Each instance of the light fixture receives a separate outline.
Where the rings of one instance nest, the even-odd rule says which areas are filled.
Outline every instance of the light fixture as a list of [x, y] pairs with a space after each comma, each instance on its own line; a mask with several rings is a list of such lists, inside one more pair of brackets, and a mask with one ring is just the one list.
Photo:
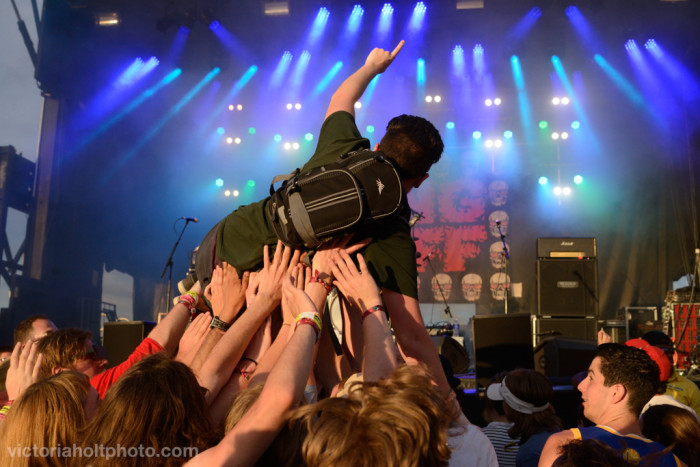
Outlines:
[[104, 12], [95, 12], [94, 16], [96, 25], [100, 27], [109, 27], [118, 26], [121, 22], [121, 18], [117, 12], [109, 11]]
[[279, 1], [277, 2], [264, 2], [263, 7], [265, 16], [286, 16], [290, 14], [289, 2], [285, 1]]

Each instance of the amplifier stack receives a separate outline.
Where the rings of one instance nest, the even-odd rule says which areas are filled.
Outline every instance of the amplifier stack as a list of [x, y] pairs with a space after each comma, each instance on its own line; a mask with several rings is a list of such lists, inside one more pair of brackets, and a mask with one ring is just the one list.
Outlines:
[[588, 357], [588, 350], [595, 347], [597, 329], [598, 309], [598, 269], [595, 238], [537, 238], [537, 312], [532, 317], [533, 346], [535, 347], [535, 359], [538, 363], [538, 354], [543, 361], [536, 364], [536, 368], [549, 376], [564, 376], [560, 374], [548, 374], [553, 366], [544, 362], [544, 356], [548, 348], [572, 347], [571, 340], [580, 340], [583, 344], [577, 346], [586, 349], [583, 361]]

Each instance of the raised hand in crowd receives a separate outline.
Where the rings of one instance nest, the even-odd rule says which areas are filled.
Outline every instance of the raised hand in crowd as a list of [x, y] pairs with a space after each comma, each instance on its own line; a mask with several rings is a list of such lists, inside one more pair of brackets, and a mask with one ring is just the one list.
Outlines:
[[349, 312], [360, 316], [362, 324], [363, 346], [362, 373], [364, 381], [376, 381], [381, 378], [388, 378], [398, 365], [398, 354], [393, 339], [381, 297], [380, 290], [368, 270], [364, 258], [360, 253], [356, 255], [359, 267], [355, 266], [351, 257], [346, 251], [340, 250], [333, 257], [333, 269], [334, 283], [351, 306]]
[[188, 326], [179, 342], [178, 351], [175, 360], [179, 361], [189, 366], [191, 365], [204, 341], [211, 330], [210, 326], [212, 319], [210, 312], [204, 312], [195, 317]]
[[9, 400], [15, 400], [32, 384], [38, 380], [41, 366], [43, 359], [43, 354], [37, 352], [37, 342], [33, 341], [25, 344], [17, 343], [14, 348], [10, 358], [10, 366], [7, 372], [6, 381], [6, 388]]
[[[282, 281], [291, 265], [298, 263], [300, 252], [293, 252], [291, 248], [284, 246], [279, 241], [274, 256], [270, 260], [268, 247], [264, 246], [264, 266], [259, 275], [259, 282], [253, 303], [233, 324], [223, 324], [221, 328], [214, 331], [222, 337], [207, 357], [198, 374], [202, 386], [208, 389], [207, 398], [208, 405], [212, 403], [223, 386], [229, 381], [234, 369], [245, 362], [239, 362], [254, 335], [268, 316], [280, 303], [282, 295], [281, 289]], [[245, 370], [245, 379], [249, 380], [250, 375], [247, 368], [239, 368], [242, 375]]]
[[[290, 411], [298, 402], [302, 395], [307, 377], [311, 370], [313, 357], [313, 350], [320, 332], [320, 327], [315, 319], [304, 318], [306, 312], [316, 313], [313, 302], [304, 291], [295, 287], [290, 276], [285, 274], [283, 291], [291, 313], [297, 313], [296, 325], [290, 339], [270, 373], [258, 399], [234, 427], [218, 445], [202, 453], [189, 461], [187, 465], [227, 465], [234, 462], [242, 466], [253, 465], [273, 440], [289, 418]], [[239, 320], [245, 318], [246, 312]]]

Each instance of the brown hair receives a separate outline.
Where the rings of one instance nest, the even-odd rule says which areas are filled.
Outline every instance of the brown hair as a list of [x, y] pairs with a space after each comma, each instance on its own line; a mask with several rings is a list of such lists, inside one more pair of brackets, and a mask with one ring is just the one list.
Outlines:
[[299, 422], [308, 433], [302, 445], [302, 456], [308, 467], [325, 466], [387, 465], [394, 466], [447, 466], [451, 451], [447, 445], [448, 428], [452, 419], [456, 416], [449, 400], [438, 392], [424, 371], [414, 366], [400, 365], [389, 379], [372, 382], [354, 382], [346, 398], [330, 398], [299, 409], [292, 419], [292, 423]]
[[43, 354], [43, 359], [40, 371], [40, 376], [44, 378], [51, 376], [53, 367], [73, 368], [75, 359], [85, 351], [85, 347], [86, 341], [91, 339], [92, 333], [83, 329], [73, 328], [65, 328], [53, 332], [38, 341], [37, 348], [37, 352]]
[[49, 317], [43, 314], [36, 314], [20, 322], [15, 328], [13, 332], [13, 338], [15, 344], [20, 343], [24, 343], [31, 338], [30, 337], [33, 332], [33, 323], [38, 320], [42, 319], [45, 320], [50, 321]]
[[[97, 414], [87, 426], [83, 435], [83, 447], [99, 446], [113, 447], [154, 449], [157, 454], [164, 448], [193, 447], [201, 452], [217, 442], [218, 434], [212, 427], [207, 413], [203, 391], [189, 367], [172, 359], [163, 353], [158, 353], [144, 359], [133, 366], [108, 390]], [[166, 459], [159, 457], [139, 457], [132, 460], [139, 465], [179, 465], [187, 458], [171, 456]], [[97, 466], [114, 465], [114, 460], [95, 456], [82, 462]]]
[[559, 447], [560, 456], [553, 462], [553, 467], [576, 467], [584, 465], [589, 466], [622, 467], [635, 465], [623, 459], [622, 454], [603, 442], [593, 439], [587, 439], [585, 440], [574, 440]]
[[[78, 441], [77, 433], [85, 423], [84, 405], [90, 386], [87, 376], [74, 371], [65, 371], [54, 376], [39, 381], [28, 387], [25, 391], [14, 403], [5, 420], [0, 427], [0, 465], [7, 466], [51, 465], [56, 466], [66, 465], [66, 458], [60, 456], [60, 447], [70, 447]], [[48, 456], [25, 456], [18, 453], [12, 454], [13, 448], [25, 448], [33, 446], [49, 449]]]
[[689, 466], [695, 466], [700, 465], [700, 452], [697, 448], [697, 444], [700, 439], [700, 424], [694, 415], [686, 409], [666, 404], [649, 407], [641, 416], [642, 432], [646, 437], [658, 442], [667, 447], [671, 448], [674, 454]]
[[[523, 401], [529, 402], [538, 408], [552, 402], [554, 392], [551, 384], [545, 376], [533, 370], [525, 369], [517, 369], [507, 373], [506, 385], [512, 394]], [[513, 424], [508, 433], [511, 438], [520, 437], [520, 444], [524, 443], [533, 435], [544, 431], [553, 432], [560, 431], [563, 425], [562, 421], [556, 414], [555, 410], [551, 405], [545, 410], [531, 414], [526, 414], [515, 411], [506, 402], [503, 406], [507, 417]]]

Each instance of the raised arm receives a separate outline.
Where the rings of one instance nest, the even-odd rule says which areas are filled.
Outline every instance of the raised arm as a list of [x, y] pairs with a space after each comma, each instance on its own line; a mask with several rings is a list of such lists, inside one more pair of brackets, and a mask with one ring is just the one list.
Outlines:
[[[292, 249], [288, 247], [283, 248], [279, 241], [273, 260], [269, 261], [268, 246], [264, 246], [264, 267], [260, 275], [260, 281], [258, 293], [252, 305], [238, 318], [224, 335], [214, 348], [198, 374], [201, 385], [209, 390], [207, 401], [211, 403], [222, 387], [229, 379], [232, 372], [253, 336], [266, 318], [280, 302], [282, 294], [281, 290], [283, 279], [286, 275], [292, 256]], [[298, 259], [299, 255], [295, 253], [294, 258]]]
[[[253, 465], [272, 441], [289, 417], [289, 413], [300, 399], [312, 365], [313, 351], [317, 336], [317, 330], [310, 324], [299, 324], [294, 329], [288, 344], [270, 374], [259, 398], [238, 423], [217, 446], [207, 450], [187, 463], [188, 466], [200, 465], [204, 466], [233, 465], [245, 466]], [[293, 307], [292, 313], [298, 314], [314, 310], [313, 301], [301, 290], [292, 285], [291, 277], [287, 276], [284, 286], [284, 293]]]
[[362, 255], [357, 253], [359, 271], [346, 251], [341, 250], [333, 257], [334, 261], [333, 274], [335, 278], [334, 283], [349, 302], [351, 310], [348, 311], [362, 314], [362, 327], [364, 347], [362, 369], [364, 381], [376, 381], [381, 378], [388, 378], [397, 366], [397, 356], [395, 347], [378, 286], [369, 271]]
[[337, 111], [346, 111], [355, 116], [354, 104], [362, 95], [373, 78], [379, 74], [384, 72], [393, 61], [403, 46], [405, 41], [401, 40], [394, 50], [390, 52], [379, 48], [373, 49], [368, 56], [364, 65], [357, 70], [342, 83], [335, 92], [332, 97], [327, 110], [326, 117]]

